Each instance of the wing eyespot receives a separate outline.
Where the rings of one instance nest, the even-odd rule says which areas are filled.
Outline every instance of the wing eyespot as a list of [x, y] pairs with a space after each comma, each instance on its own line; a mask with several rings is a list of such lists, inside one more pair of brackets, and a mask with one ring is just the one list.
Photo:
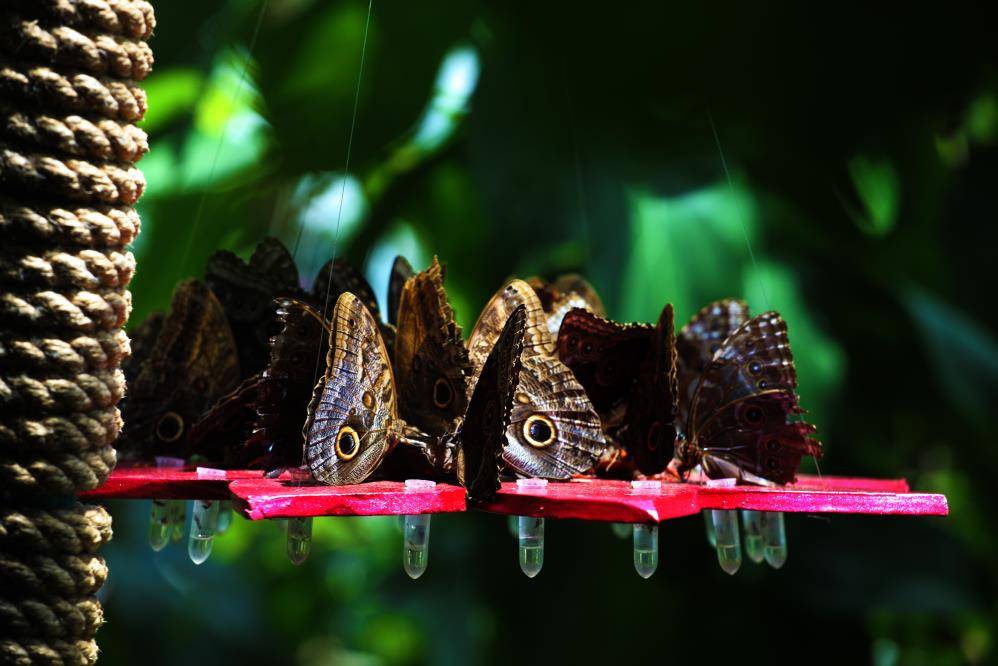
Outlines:
[[180, 415], [172, 411], [164, 413], [158, 420], [155, 429], [155, 433], [158, 439], [166, 443], [171, 443], [180, 439], [184, 431], [184, 419]]
[[550, 418], [541, 414], [533, 414], [523, 422], [522, 433], [528, 444], [536, 448], [544, 448], [554, 443], [557, 437], [557, 428]]
[[345, 425], [340, 428], [337, 434], [335, 441], [335, 451], [338, 458], [344, 461], [348, 461], [355, 457], [360, 449], [360, 442], [358, 434], [354, 428]]

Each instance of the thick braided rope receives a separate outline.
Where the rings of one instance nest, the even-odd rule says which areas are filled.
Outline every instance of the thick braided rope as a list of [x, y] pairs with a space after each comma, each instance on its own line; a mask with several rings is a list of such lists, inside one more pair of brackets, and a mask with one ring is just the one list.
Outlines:
[[60, 24], [73, 26], [79, 29], [95, 30], [105, 33], [127, 36], [136, 39], [149, 39], [156, 24], [152, 5], [144, 0], [11, 0], [11, 4], [23, 15], [33, 17]]
[[15, 14], [0, 14], [0, 50], [19, 59], [58, 64], [85, 70], [94, 74], [104, 74], [120, 78], [138, 80], [144, 79], [152, 69], [153, 57], [150, 47], [144, 42], [108, 34], [86, 35], [69, 26], [61, 25], [49, 28], [36, 21], [23, 18]]
[[17, 636], [66, 639], [87, 638], [92, 637], [103, 622], [103, 611], [98, 601], [94, 597], [70, 600], [57, 598], [48, 599], [44, 602], [32, 598], [7, 600], [0, 593], [0, 623], [5, 623], [9, 632]]
[[141, 158], [148, 150], [148, 140], [144, 131], [135, 126], [108, 119], [89, 119], [79, 115], [53, 115], [42, 113], [31, 113], [0, 106], [0, 139], [30, 146], [35, 150], [51, 150], [82, 158], [134, 162]]
[[112, 444], [120, 432], [122, 425], [119, 411], [115, 406], [90, 412], [42, 415], [0, 415], [0, 454], [6, 452], [81, 453], [104, 449]]
[[80, 373], [70, 377], [39, 377], [28, 374], [0, 375], [0, 414], [8, 412], [84, 412], [116, 405], [124, 395], [125, 381], [123, 372], [119, 369], [95, 373]]
[[26, 190], [60, 195], [68, 200], [79, 201], [93, 201], [114, 205], [133, 205], [145, 189], [145, 180], [141, 171], [127, 164], [97, 163], [74, 159], [61, 159], [45, 154], [35, 154], [23, 153], [8, 145], [0, 145], [0, 183], [8, 187], [19, 187]]
[[0, 549], [7, 551], [28, 552], [46, 552], [57, 551], [72, 554], [92, 554], [109, 541], [112, 535], [110, 514], [101, 506], [80, 505], [80, 508], [47, 510], [39, 509], [0, 509]]
[[140, 228], [140, 218], [132, 208], [95, 207], [66, 207], [49, 204], [23, 202], [0, 196], [0, 233], [5, 239], [47, 244], [51, 247], [112, 247], [121, 249], [135, 240]]
[[63, 337], [20, 336], [0, 332], [0, 366], [8, 371], [29, 369], [42, 372], [48, 375], [65, 376], [90, 371], [118, 368], [130, 350], [128, 336], [120, 329], [110, 331], [101, 331], [93, 335], [70, 335]]
[[8, 245], [0, 249], [0, 283], [29, 284], [51, 288], [70, 287], [79, 287], [90, 289], [126, 287], [134, 274], [136, 261], [130, 251], [85, 249], [73, 251], [57, 250], [39, 251]]
[[21, 294], [8, 291], [0, 292], [0, 326], [34, 329], [55, 327], [74, 331], [91, 332], [121, 328], [127, 320], [131, 309], [131, 294], [126, 288], [112, 290], [59, 292], [51, 290], [43, 290]]
[[79, 453], [52, 453], [45, 455], [23, 454], [13, 458], [0, 451], [0, 481], [9, 491], [24, 495], [42, 496], [53, 493], [65, 495], [96, 488], [107, 478], [116, 461], [116, 451], [111, 445]]
[[15, 595], [50, 596], [57, 598], [80, 596], [84, 597], [91, 596], [103, 585], [107, 577], [107, 567], [102, 557], [95, 554], [84, 554], [80, 555], [59, 553], [54, 555], [0, 552], [0, 586], [4, 591], [3, 597], [11, 598]]
[[98, 654], [97, 644], [95, 640], [66, 642], [59, 640], [40, 641], [36, 640], [19, 641], [15, 640], [0, 640], [0, 662], [16, 666], [89, 666], [96, 663]]
[[65, 74], [43, 66], [16, 67], [9, 61], [0, 61], [0, 95], [8, 101], [45, 107], [49, 113], [57, 111], [96, 114], [107, 118], [133, 122], [140, 120], [146, 111], [146, 96], [142, 88], [125, 81], [121, 81], [79, 73]]

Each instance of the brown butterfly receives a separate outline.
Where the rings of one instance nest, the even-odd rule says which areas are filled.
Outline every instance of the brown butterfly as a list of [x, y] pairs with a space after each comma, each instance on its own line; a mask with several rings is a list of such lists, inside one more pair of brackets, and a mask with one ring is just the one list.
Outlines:
[[239, 368], [234, 339], [221, 305], [211, 290], [202, 283], [192, 279], [180, 283], [174, 292], [170, 310], [163, 320], [154, 344], [129, 389], [129, 399], [123, 409], [125, 428], [122, 439], [125, 448], [139, 456], [170, 455], [186, 457], [185, 441], [190, 428], [206, 408], [239, 384]]
[[195, 453], [230, 468], [271, 470], [301, 466], [303, 455], [302, 427], [314, 385], [320, 370], [317, 347], [324, 339], [329, 328], [316, 310], [307, 304], [293, 299], [282, 298], [276, 301], [276, 311], [281, 330], [270, 341], [270, 362], [263, 371], [246, 380], [235, 390], [217, 402], [192, 428], [190, 437], [191, 447]]
[[701, 374], [723, 343], [732, 333], [749, 319], [749, 307], [744, 301], [730, 298], [712, 302], [703, 308], [682, 328], [677, 337], [679, 392], [679, 423], [686, 423], [689, 416], [688, 409]]
[[594, 287], [580, 275], [573, 273], [559, 275], [552, 283], [540, 277], [532, 277], [527, 281], [537, 294], [546, 315], [548, 332], [553, 337], [557, 336], [565, 315], [574, 308], [580, 308], [590, 311], [600, 317], [606, 317], [605, 307]]
[[374, 291], [362, 273], [341, 257], [328, 260], [320, 270], [314, 282], [308, 298], [312, 305], [330, 319], [329, 312], [341, 294], [349, 292], [354, 294], [363, 304], [372, 315], [377, 324], [389, 352], [393, 350], [395, 338], [395, 325], [383, 323]]
[[503, 459], [512, 471], [523, 476], [563, 479], [590, 472], [605, 445], [599, 418], [585, 392], [568, 367], [552, 355], [555, 344], [546, 327], [546, 319], [538, 297], [531, 287], [523, 280], [513, 280], [494, 295], [481, 314], [468, 340], [469, 353], [478, 373], [512, 311], [523, 305], [526, 317], [522, 366], [510, 424], [507, 430], [507, 444], [503, 451]]
[[392, 266], [389, 279], [387, 298], [388, 314], [388, 323], [397, 327], [398, 323], [398, 312], [403, 288], [407, 280], [415, 275], [414, 269], [405, 257], [400, 255], [395, 258]]
[[247, 263], [230, 251], [217, 251], [209, 259], [205, 273], [205, 281], [221, 302], [235, 337], [243, 379], [250, 377], [265, 367], [269, 354], [269, 339], [276, 331], [276, 317], [274, 299], [283, 296], [297, 297], [300, 293], [298, 270], [291, 255], [281, 242], [273, 238], [267, 238], [257, 246]]
[[656, 326], [641, 324], [622, 324], [605, 319], [585, 310], [575, 309], [567, 314], [559, 331], [558, 354], [582, 384], [600, 415], [604, 429], [623, 451], [611, 451], [599, 465], [601, 474], [627, 477], [633, 474], [632, 466], [644, 475], [662, 473], [671, 457], [676, 434], [675, 424], [677, 407], [676, 351], [673, 308], [670, 303], [663, 310]]
[[464, 415], [467, 404], [472, 367], [460, 328], [457, 324], [443, 285], [444, 271], [435, 256], [430, 267], [406, 280], [399, 299], [394, 365], [399, 394], [399, 412], [408, 423], [433, 436], [442, 435], [458, 417]]
[[[379, 470], [395, 449], [420, 456], [437, 475], [446, 477], [454, 474], [455, 447], [460, 446], [463, 423], [459, 420], [441, 437], [430, 436], [407, 424], [398, 414], [396, 384], [387, 352], [373, 316], [357, 297], [348, 292], [340, 296], [335, 306], [325, 373], [316, 385], [304, 430], [306, 441], [305, 458], [312, 475], [319, 481], [332, 485], [360, 483]], [[495, 389], [499, 381], [492, 375], [482, 385], [481, 396], [471, 395], [470, 405], [481, 405]], [[496, 429], [493, 439], [501, 435], [503, 409], [509, 412], [509, 404], [495, 412], [495, 419], [485, 421]], [[473, 419], [472, 424], [481, 431], [481, 422]], [[487, 439], [476, 443], [484, 450]]]
[[525, 306], [519, 306], [511, 313], [497, 342], [485, 361], [457, 436], [456, 470], [458, 481], [467, 488], [468, 499], [474, 501], [491, 501], [500, 486], [500, 472], [503, 465], [502, 452], [506, 442], [506, 432], [510, 422], [516, 387], [519, 381], [526, 317]]
[[784, 321], [776, 312], [767, 312], [743, 323], [720, 345], [700, 375], [689, 404], [683, 435], [677, 442], [671, 467], [682, 479], [698, 464], [709, 478], [732, 478], [751, 483], [771, 483], [784, 484], [793, 482], [802, 457], [806, 455], [821, 457], [821, 444], [810, 436], [816, 428], [803, 420], [796, 391], [797, 379]]

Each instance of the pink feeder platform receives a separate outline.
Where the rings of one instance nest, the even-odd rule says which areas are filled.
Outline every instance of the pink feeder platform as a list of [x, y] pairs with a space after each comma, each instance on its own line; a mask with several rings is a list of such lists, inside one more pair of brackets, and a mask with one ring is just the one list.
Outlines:
[[251, 520], [278, 518], [318, 516], [357, 516], [425, 514], [466, 511], [465, 488], [440, 482], [430, 489], [406, 489], [404, 482], [378, 481], [346, 486], [300, 485], [285, 479], [246, 479], [232, 482], [229, 486], [235, 509]]
[[655, 523], [698, 513], [705, 509], [741, 509], [788, 512], [891, 515], [948, 515], [946, 496], [939, 494], [911, 493], [906, 480], [886, 480], [801, 476], [796, 484], [783, 487], [733, 486], [713, 487], [692, 483], [662, 483], [658, 493], [634, 489], [625, 481], [578, 479], [567, 482], [551, 482], [541, 488], [521, 488], [515, 483], [503, 483], [496, 500], [475, 507], [489, 512], [512, 515], [630, 523]]
[[189, 500], [230, 499], [229, 484], [236, 479], [263, 478], [264, 472], [256, 470], [223, 470], [189, 467], [119, 466], [110, 475], [103, 485], [93, 490], [82, 493], [80, 498], [90, 500], [131, 499], [178, 499]]

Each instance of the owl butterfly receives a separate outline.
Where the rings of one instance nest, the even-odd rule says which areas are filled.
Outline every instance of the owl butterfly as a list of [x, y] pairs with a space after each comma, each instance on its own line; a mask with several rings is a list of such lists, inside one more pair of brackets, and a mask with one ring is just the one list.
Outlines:
[[221, 302], [234, 334], [242, 376], [247, 378], [262, 370], [267, 361], [269, 350], [269, 339], [276, 331], [274, 299], [280, 296], [294, 296], [300, 293], [298, 272], [291, 255], [281, 242], [273, 238], [267, 238], [257, 246], [247, 263], [230, 251], [217, 251], [209, 259], [205, 273], [205, 281]]
[[394, 359], [394, 368], [398, 386], [399, 412], [407, 422], [432, 436], [441, 436], [454, 421], [465, 413], [468, 399], [468, 386], [472, 370], [467, 350], [444, 289], [444, 270], [435, 257], [430, 267], [406, 280], [399, 297], [398, 318]]
[[395, 258], [390, 272], [387, 297], [388, 313], [388, 323], [397, 327], [398, 323], [398, 312], [403, 288], [406, 282], [416, 274], [411, 265], [403, 256], [400, 255]]
[[[676, 434], [675, 424], [678, 398], [673, 307], [669, 303], [663, 310], [656, 326], [641, 324], [622, 324], [602, 318], [582, 309], [574, 309], [565, 316], [558, 337], [558, 355], [573, 372], [586, 391], [600, 415], [604, 428], [626, 453], [626, 466], [619, 474], [634, 474], [627, 466], [634, 465], [641, 474], [651, 475], [663, 472], [671, 456]], [[618, 474], [612, 467], [623, 462], [618, 450], [601, 462], [601, 473]]]
[[[377, 471], [391, 451], [400, 445], [421, 454], [434, 470], [442, 476], [454, 473], [454, 446], [464, 436], [461, 423], [443, 437], [434, 438], [409, 426], [398, 415], [396, 386], [388, 355], [373, 316], [355, 295], [349, 292], [340, 296], [335, 305], [325, 372], [315, 387], [304, 430], [306, 441], [305, 458], [312, 475], [319, 481], [333, 486], [360, 483]], [[490, 437], [470, 440], [484, 457], [488, 443], [501, 438], [502, 414], [510, 409], [508, 403], [493, 410], [483, 406], [498, 389], [499, 380], [490, 374], [480, 390], [472, 394], [470, 403], [484, 415], [470, 422], [481, 434], [491, 425]], [[503, 372], [507, 375], [512, 371], [508, 367]]]
[[129, 399], [123, 408], [125, 427], [122, 443], [139, 457], [161, 455], [186, 456], [186, 438], [192, 425], [208, 406], [238, 385], [240, 374], [234, 339], [221, 305], [211, 290], [197, 280], [188, 280], [179, 284], [174, 292], [170, 310], [165, 316], [147, 357], [142, 362], [135, 380], [129, 387]]
[[683, 437], [677, 441], [674, 460], [669, 466], [682, 478], [698, 463], [709, 478], [735, 478], [741, 481], [760, 484], [793, 482], [801, 459], [805, 455], [821, 457], [821, 443], [809, 436], [816, 428], [803, 420], [796, 392], [797, 380], [784, 321], [776, 312], [768, 312], [750, 319], [737, 328], [719, 347], [700, 375], [691, 400]]
[[307, 304], [293, 299], [281, 298], [276, 301], [276, 313], [281, 329], [270, 341], [269, 363], [263, 371], [246, 380], [235, 390], [217, 402], [191, 429], [191, 449], [198, 454], [231, 468], [268, 470], [301, 466], [303, 454], [302, 425], [320, 367], [318, 354], [327, 326], [318, 312]]
[[590, 473], [605, 444], [599, 419], [583, 389], [567, 366], [553, 356], [554, 342], [547, 330], [543, 310], [536, 293], [522, 280], [513, 280], [495, 295], [485, 307], [468, 340], [469, 353], [477, 374], [498, 339], [502, 326], [517, 307], [524, 306], [525, 318], [522, 369], [516, 391], [503, 459], [507, 466], [519, 475], [554, 479], [567, 479], [574, 475]]
[[329, 311], [335, 304], [340, 295], [348, 292], [354, 294], [372, 315], [389, 351], [393, 349], [395, 337], [395, 325], [382, 323], [375, 293], [361, 272], [340, 257], [327, 261], [320, 270], [313, 284], [309, 298], [313, 306], [329, 320]]
[[733, 299], [723, 299], [711, 303], [703, 308], [682, 328], [677, 337], [679, 393], [679, 423], [684, 424], [688, 421], [690, 404], [701, 374], [728, 336], [749, 319], [749, 307], [744, 301]]
[[548, 333], [553, 337], [557, 337], [563, 319], [570, 310], [577, 308], [588, 310], [601, 317], [606, 317], [605, 309], [598, 294], [591, 284], [578, 274], [571, 273], [560, 275], [553, 283], [538, 277], [530, 278], [527, 282], [537, 293], [546, 316]]

